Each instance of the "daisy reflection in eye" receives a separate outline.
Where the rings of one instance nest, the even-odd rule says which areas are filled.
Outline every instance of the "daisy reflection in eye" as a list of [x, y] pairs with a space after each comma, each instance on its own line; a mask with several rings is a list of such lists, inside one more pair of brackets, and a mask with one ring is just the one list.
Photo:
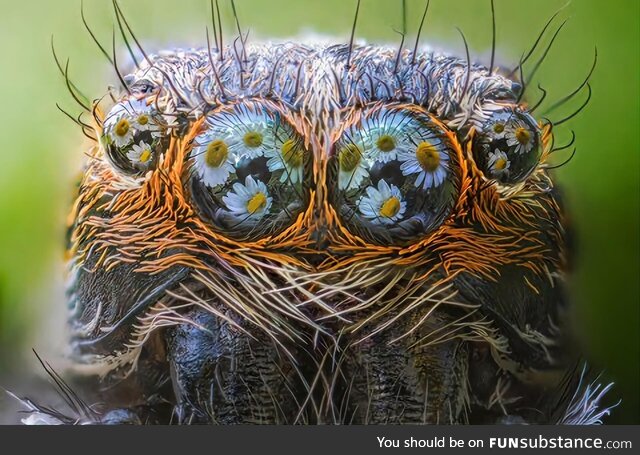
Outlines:
[[127, 117], [131, 120], [132, 125], [137, 132], [150, 131], [154, 137], [160, 136], [160, 127], [157, 125], [152, 116], [152, 108], [143, 100], [131, 100], [122, 105]]
[[430, 141], [426, 140], [419, 143], [410, 154], [406, 154], [400, 157], [403, 162], [401, 166], [401, 170], [404, 176], [418, 174], [414, 184], [416, 187], [425, 189], [438, 187], [445, 181], [448, 171], [448, 165], [449, 157], [442, 144], [435, 144]]
[[254, 159], [263, 156], [267, 151], [272, 150], [275, 146], [275, 141], [273, 131], [273, 120], [266, 115], [254, 113], [243, 107], [239, 112], [234, 112], [230, 114], [215, 116], [209, 119], [209, 123], [211, 127], [211, 133], [223, 138], [228, 145], [230, 151], [239, 158], [245, 158]]
[[247, 176], [244, 185], [241, 183], [234, 183], [233, 190], [223, 197], [223, 202], [234, 217], [241, 219], [247, 219], [256, 221], [260, 219], [269, 212], [272, 204], [272, 197], [270, 197], [266, 186], [263, 182], [254, 180], [253, 176]]
[[411, 123], [411, 117], [400, 114], [388, 114], [381, 112], [364, 121], [361, 127], [363, 134], [364, 154], [368, 159], [384, 163], [397, 159], [399, 155], [407, 151], [410, 144], [406, 141], [407, 131], [407, 125]]
[[113, 127], [110, 133], [110, 137], [114, 144], [118, 147], [124, 147], [130, 144], [133, 140], [133, 127], [130, 120], [126, 117], [122, 117]]
[[496, 140], [503, 139], [505, 135], [506, 130], [506, 126], [504, 121], [500, 120], [495, 120], [497, 121], [490, 122], [486, 128], [486, 132], [492, 140]]
[[234, 152], [239, 156], [245, 156], [251, 158], [255, 158], [264, 155], [265, 152], [274, 148], [274, 139], [271, 125], [267, 123], [264, 117], [258, 117], [243, 126], [242, 131], [239, 132], [239, 140], [235, 142]]
[[134, 144], [131, 150], [126, 155], [133, 165], [141, 169], [147, 169], [153, 158], [153, 151], [151, 146], [142, 141], [138, 144]]
[[236, 170], [234, 165], [235, 159], [234, 155], [230, 152], [228, 144], [224, 140], [215, 138], [209, 139], [209, 135], [205, 134], [195, 139], [198, 146], [193, 149], [192, 155], [195, 159], [195, 170], [206, 186], [213, 187], [224, 184], [228, 179], [230, 174]]
[[348, 190], [359, 187], [363, 179], [369, 175], [366, 168], [367, 164], [363, 157], [361, 149], [354, 143], [348, 144], [341, 148], [338, 153], [339, 175], [339, 188], [342, 190]]
[[156, 138], [162, 135], [161, 127], [154, 115], [151, 106], [147, 105], [144, 100], [136, 100], [134, 99], [119, 103], [114, 106], [105, 120], [104, 125], [104, 129], [112, 143], [118, 147], [125, 147], [129, 145], [133, 142], [135, 133], [140, 132], [150, 132], [152, 137]]
[[270, 159], [267, 162], [268, 169], [272, 172], [282, 169], [285, 169], [280, 178], [281, 182], [288, 182], [295, 184], [302, 181], [304, 160], [304, 149], [299, 141], [292, 139], [288, 139], [282, 144], [280, 148], [274, 148], [264, 155]]
[[508, 174], [510, 165], [511, 164], [506, 154], [498, 149], [494, 149], [496, 150], [488, 155], [488, 162], [489, 170], [492, 176], [498, 177], [504, 174]]
[[367, 195], [362, 197], [358, 204], [358, 208], [364, 217], [378, 224], [394, 224], [402, 218], [406, 210], [406, 203], [403, 199], [401, 191], [394, 185], [390, 185], [383, 179], [378, 182], [377, 188], [372, 186], [367, 187], [366, 191]]
[[515, 147], [515, 153], [520, 154], [528, 153], [532, 150], [534, 143], [534, 134], [526, 125], [516, 120], [511, 126], [510, 124], [505, 132], [507, 143], [510, 147]]
[[162, 135], [161, 127], [155, 120], [149, 112], [143, 112], [135, 115], [133, 125], [136, 131], [143, 132], [147, 131], [150, 132], [152, 137], [156, 138]]

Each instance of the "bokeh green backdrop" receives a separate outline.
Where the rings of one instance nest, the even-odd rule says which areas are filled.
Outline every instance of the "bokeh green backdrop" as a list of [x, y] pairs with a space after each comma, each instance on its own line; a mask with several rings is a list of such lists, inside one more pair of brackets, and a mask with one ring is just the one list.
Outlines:
[[[556, 172], [564, 189], [578, 233], [576, 268], [573, 283], [575, 300], [574, 319], [581, 346], [596, 368], [606, 370], [623, 402], [611, 422], [640, 423], [638, 395], [640, 355], [639, 182], [639, 83], [640, 3], [636, 0], [576, 0], [561, 13], [562, 18], [572, 17], [537, 75], [552, 101], [571, 91], [583, 78], [591, 63], [594, 45], [598, 47], [600, 61], [592, 79], [593, 97], [590, 106], [559, 135], [562, 143], [570, 128], [576, 131], [578, 152], [573, 162]], [[0, 0], [0, 378], [18, 374], [31, 346], [45, 349], [61, 338], [64, 304], [60, 289], [64, 215], [70, 201], [73, 180], [82, 158], [83, 137], [74, 125], [55, 109], [56, 101], [73, 112], [77, 111], [53, 62], [49, 43], [53, 34], [61, 60], [71, 57], [70, 74], [90, 97], [99, 97], [116, 78], [81, 26], [80, 0]], [[251, 30], [250, 39], [290, 37], [313, 33], [348, 39], [356, 0], [236, 0], [243, 27]], [[148, 49], [203, 44], [208, 15], [208, 1], [121, 0], [123, 8]], [[488, 0], [433, 0], [423, 40], [461, 54], [463, 48], [454, 26], [464, 29], [474, 57], [488, 61], [490, 40], [490, 12]], [[542, 25], [566, 0], [496, 0], [499, 61], [514, 65], [535, 38]], [[392, 30], [402, 28], [401, 0], [363, 0], [357, 36], [373, 42], [398, 42], [398, 35]], [[108, 44], [114, 19], [109, 0], [84, 0], [86, 14], [96, 33]], [[415, 32], [423, 4], [422, 0], [408, 0], [408, 31]], [[233, 25], [227, 2], [223, 0], [228, 35]], [[538, 99], [537, 89], [531, 89], [528, 96]]]

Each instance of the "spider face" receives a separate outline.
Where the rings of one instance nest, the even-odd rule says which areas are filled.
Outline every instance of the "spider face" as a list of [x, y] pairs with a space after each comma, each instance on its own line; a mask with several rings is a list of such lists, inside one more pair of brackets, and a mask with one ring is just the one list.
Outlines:
[[[151, 58], [126, 79], [128, 88], [112, 106], [95, 106], [96, 128], [101, 140], [93, 151], [78, 198], [73, 228], [70, 296], [73, 352], [77, 361], [100, 370], [111, 381], [125, 374], [135, 390], [166, 392], [156, 382], [171, 375], [176, 395], [169, 399], [181, 419], [243, 423], [258, 410], [267, 422], [346, 421], [335, 409], [347, 410], [355, 421], [470, 421], [466, 410], [478, 408], [476, 422], [496, 413], [495, 391], [504, 395], [531, 370], [552, 368], [558, 310], [563, 301], [562, 282], [565, 254], [563, 217], [551, 181], [543, 167], [550, 148], [551, 128], [534, 120], [513, 90], [518, 85], [499, 74], [451, 56], [386, 48], [284, 44], [247, 46], [240, 58], [233, 49], [174, 51]], [[212, 387], [211, 369], [220, 370], [220, 392]], [[316, 388], [308, 386], [318, 374], [328, 379]], [[275, 406], [269, 396], [274, 393], [282, 402]], [[391, 404], [386, 396], [402, 397]], [[465, 377], [477, 377], [469, 387]]]

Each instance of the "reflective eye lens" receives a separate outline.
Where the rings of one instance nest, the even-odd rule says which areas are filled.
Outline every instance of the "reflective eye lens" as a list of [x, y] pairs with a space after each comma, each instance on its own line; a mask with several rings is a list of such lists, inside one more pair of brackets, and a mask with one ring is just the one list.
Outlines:
[[353, 233], [374, 242], [409, 242], [431, 231], [441, 224], [449, 213], [456, 198], [458, 180], [457, 146], [446, 133], [444, 127], [427, 115], [397, 107], [382, 107], [363, 112], [359, 121], [347, 127], [334, 146], [330, 170], [333, 174], [333, 200], [342, 220]]
[[493, 111], [476, 138], [473, 147], [473, 154], [475, 162], [487, 178], [496, 180], [502, 183], [514, 183], [524, 180], [536, 167], [540, 158], [540, 138], [539, 129], [535, 121], [530, 115], [515, 108], [508, 107]]
[[190, 156], [193, 162], [191, 176], [191, 191], [201, 215], [226, 235], [233, 238], [256, 238], [277, 232], [290, 225], [306, 206], [305, 176], [309, 171], [311, 154], [306, 150], [302, 136], [276, 111], [256, 102], [248, 102], [221, 109], [206, 118], [207, 129], [195, 138]]
[[118, 103], [111, 109], [104, 122], [103, 129], [102, 142], [109, 158], [113, 165], [123, 172], [141, 175], [154, 168], [159, 154], [167, 144], [165, 138], [170, 127], [164, 117], [157, 112], [153, 106], [149, 105], [145, 99], [140, 100], [132, 99]]

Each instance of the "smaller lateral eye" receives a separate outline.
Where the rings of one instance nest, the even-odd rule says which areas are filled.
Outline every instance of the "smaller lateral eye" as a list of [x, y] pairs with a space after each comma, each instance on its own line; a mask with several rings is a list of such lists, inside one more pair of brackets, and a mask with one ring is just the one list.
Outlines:
[[473, 157], [477, 165], [483, 172], [486, 178], [506, 184], [516, 183], [527, 178], [539, 163], [541, 146], [540, 145], [540, 134], [538, 126], [531, 115], [514, 106], [505, 106], [492, 110], [490, 115], [482, 125], [481, 129], [475, 136], [473, 146]]
[[111, 110], [104, 121], [102, 138], [102, 142], [113, 165], [121, 171], [130, 174], [141, 175], [154, 168], [158, 160], [158, 156], [166, 146], [166, 133], [170, 127], [164, 117], [158, 113], [154, 107], [148, 104], [146, 99], [139, 100], [131, 99], [117, 103]]

